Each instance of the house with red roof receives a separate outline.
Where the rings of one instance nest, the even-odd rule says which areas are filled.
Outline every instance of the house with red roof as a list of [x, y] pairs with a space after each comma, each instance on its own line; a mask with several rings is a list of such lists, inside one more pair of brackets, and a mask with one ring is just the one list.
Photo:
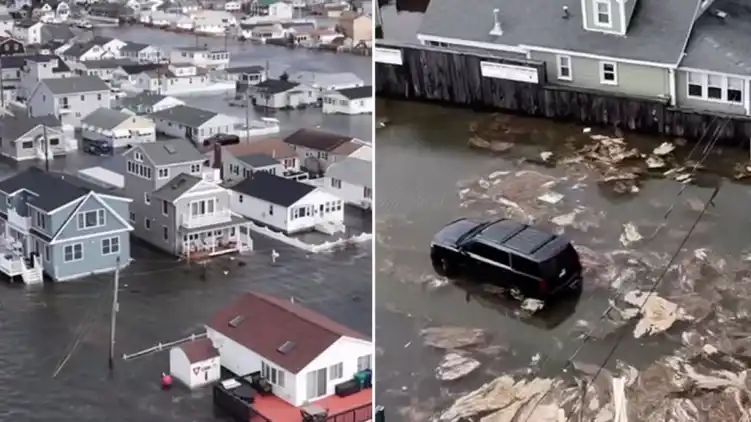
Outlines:
[[[258, 372], [272, 385], [273, 395], [290, 405], [296, 407], [322, 400], [334, 395], [336, 386], [352, 379], [356, 373], [371, 368], [373, 345], [367, 337], [326, 317], [289, 300], [285, 300], [257, 293], [245, 293], [228, 307], [219, 311], [207, 326], [207, 335], [218, 352], [223, 367], [239, 376], [244, 376]], [[370, 392], [366, 391], [368, 404]]]

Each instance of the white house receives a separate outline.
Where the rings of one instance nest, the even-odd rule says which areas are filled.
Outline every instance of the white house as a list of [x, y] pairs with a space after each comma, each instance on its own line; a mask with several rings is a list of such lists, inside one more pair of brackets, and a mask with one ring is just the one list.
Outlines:
[[119, 51], [122, 57], [136, 61], [139, 63], [156, 63], [161, 61], [164, 55], [158, 47], [146, 44], [129, 42], [127, 44], [121, 47]]
[[152, 70], [143, 72], [136, 77], [136, 81], [134, 87], [140, 90], [156, 92], [160, 94], [171, 95], [176, 95], [192, 93], [205, 89], [211, 86], [212, 82], [204, 70], [199, 71], [194, 65], [188, 64], [170, 64], [166, 71], [162, 70]]
[[365, 86], [365, 82], [359, 77], [353, 73], [349, 72], [342, 72], [334, 73], [307, 71], [299, 71], [291, 74], [289, 77], [289, 82], [296, 82], [310, 87], [317, 91], [317, 98], [321, 99], [326, 92], [336, 90]]
[[301, 167], [311, 172], [321, 174], [333, 163], [348, 157], [359, 149], [367, 146], [363, 141], [349, 136], [326, 132], [314, 129], [302, 128], [287, 136], [284, 141], [293, 147], [302, 163]]
[[235, 374], [244, 375], [258, 372], [272, 384], [273, 394], [295, 407], [335, 394], [335, 386], [350, 379], [360, 371], [372, 368], [372, 343], [362, 335], [313, 311], [292, 302], [256, 293], [245, 293], [233, 304], [217, 313], [207, 326], [207, 335], [219, 353], [222, 366]]
[[47, 115], [54, 115], [64, 124], [68, 124], [75, 127], [79, 125], [82, 118], [99, 108], [109, 108], [111, 92], [108, 85], [98, 77], [92, 76], [80, 76], [76, 77], [49, 79], [42, 79], [29, 97], [28, 108], [30, 115], [35, 117]]
[[161, 110], [151, 114], [150, 116], [155, 122], [157, 131], [174, 137], [186, 139], [198, 144], [210, 137], [217, 134], [230, 134], [235, 132], [238, 119], [228, 115], [185, 105], [180, 105], [173, 107]]
[[242, 6], [241, 2], [237, 1], [227, 1], [224, 6], [224, 10], [229, 12], [241, 10]]
[[211, 50], [207, 48], [197, 47], [179, 47], [172, 50], [170, 56], [170, 64], [191, 64], [195, 66], [202, 67], [220, 69], [226, 68], [230, 60], [230, 55], [228, 51], [224, 50]]
[[333, 164], [327, 169], [321, 186], [327, 191], [343, 199], [348, 204], [356, 206], [363, 209], [371, 209], [372, 205], [372, 163], [368, 161], [353, 157], [348, 157]]
[[170, 374], [191, 389], [198, 388], [210, 384], [219, 380], [221, 376], [220, 358], [219, 353], [213, 346], [210, 339], [206, 338], [202, 338], [188, 342], [172, 348], [170, 351]]
[[213, 35], [224, 35], [230, 27], [237, 25], [237, 21], [233, 14], [226, 11], [202, 10], [192, 14], [194, 27], [193, 31], [198, 34]]
[[33, 44], [41, 44], [41, 30], [44, 24], [41, 22], [31, 23], [19, 23], [14, 25], [12, 33], [13, 38], [23, 41], [26, 45]]
[[99, 36], [94, 36], [91, 41], [93, 43], [100, 46], [105, 50], [111, 52], [116, 59], [122, 57], [121, 50], [129, 43], [119, 39], [111, 37]]
[[316, 230], [326, 233], [333, 233], [344, 230], [344, 212], [343, 201], [338, 197], [314, 186], [272, 174], [263, 170], [249, 174], [247, 178], [232, 187], [235, 193], [231, 199], [231, 210], [258, 223], [289, 234], [307, 231]]
[[[222, 146], [208, 154], [211, 158], [211, 165], [215, 168], [220, 168], [223, 181], [227, 183], [237, 182], [247, 177], [256, 170], [269, 170], [274, 169], [273, 174], [281, 175], [290, 178], [298, 177], [302, 174], [300, 170], [300, 163], [296, 153], [290, 146], [280, 139], [263, 139], [251, 142], [242, 142], [238, 144]], [[277, 165], [272, 165], [267, 161], [268, 165], [258, 165], [258, 156], [270, 157], [275, 160]]]
[[278, 109], [300, 108], [312, 104], [317, 104], [318, 100], [317, 91], [305, 85], [299, 83], [276, 79], [267, 79], [253, 86], [246, 87], [251, 97], [253, 104], [259, 107]]
[[268, 6], [268, 16], [277, 20], [285, 20], [292, 19], [294, 15], [294, 7], [290, 4], [282, 1], [278, 1]]
[[325, 114], [346, 114], [351, 115], [373, 113], [373, 103], [372, 86], [363, 86], [361, 87], [343, 89], [336, 91], [330, 91], [324, 95], [322, 108]]
[[7, 114], [0, 118], [0, 153], [5, 156], [18, 161], [34, 159], [54, 158], [54, 156], [66, 154], [77, 149], [77, 141], [66, 135], [62, 129], [60, 121], [53, 116], [29, 117], [24, 114], [11, 115]]
[[114, 53], [93, 42], [88, 42], [84, 43], [80, 43], [74, 44], [63, 50], [59, 49], [55, 51], [62, 56], [68, 61], [76, 61], [81, 62], [91, 60], [113, 59], [116, 57]]
[[175, 97], [168, 96], [149, 92], [143, 92], [134, 96], [121, 99], [120, 104], [123, 110], [135, 114], [149, 114], [169, 108], [185, 104], [183, 101]]
[[105, 141], [115, 148], [119, 148], [134, 144], [156, 141], [155, 130], [155, 125], [153, 121], [147, 118], [118, 111], [107, 108], [100, 108], [86, 116], [81, 122], [81, 134], [83, 138], [98, 141]]

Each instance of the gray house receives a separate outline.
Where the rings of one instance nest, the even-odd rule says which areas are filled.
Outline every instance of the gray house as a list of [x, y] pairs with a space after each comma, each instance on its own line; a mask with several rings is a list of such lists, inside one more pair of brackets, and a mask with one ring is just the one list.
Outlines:
[[27, 283], [41, 282], [41, 270], [56, 282], [116, 270], [118, 257], [122, 267], [130, 263], [130, 251], [129, 232], [134, 229], [125, 219], [131, 201], [126, 198], [95, 192], [85, 186], [84, 182], [72, 176], [48, 173], [35, 168], [30, 168], [0, 182], [0, 222], [3, 226], [3, 255], [0, 259], [0, 271], [12, 277], [19, 276]]
[[[29, 117], [23, 114], [0, 116], [0, 152], [4, 156], [11, 158], [17, 161], [32, 159], [44, 159], [46, 154], [49, 159], [57, 155], [63, 155], [72, 150], [76, 150], [76, 143], [68, 142], [59, 120], [53, 116]], [[47, 144], [44, 143], [45, 130], [46, 128]]]
[[249, 177], [255, 173], [260, 171], [269, 173], [275, 175], [282, 176], [285, 170], [281, 162], [277, 159], [269, 155], [263, 154], [251, 154], [236, 156], [227, 153], [224, 161], [227, 171], [223, 176], [223, 181], [238, 181]]
[[191, 258], [202, 256], [209, 256], [253, 249], [249, 231], [249, 220], [230, 212], [230, 197], [232, 192], [222, 187], [218, 169], [204, 167], [206, 157], [186, 140], [172, 140], [134, 146], [123, 154], [126, 163], [125, 193], [134, 200], [129, 218], [135, 227], [135, 234], [158, 248], [175, 255]]
[[30, 95], [28, 103], [29, 111], [32, 116], [53, 115], [61, 120], [63, 124], [69, 124], [73, 126], [79, 126], [82, 118], [99, 108], [109, 108], [111, 90], [104, 81], [94, 76], [74, 77], [50, 79], [42, 79]]
[[447, 0], [432, 0], [427, 9], [417, 37], [423, 44], [545, 63], [546, 80], [540, 81], [534, 67], [481, 62], [482, 77], [569, 86], [585, 90], [595, 90], [618, 95], [658, 99], [677, 107], [751, 115], [751, 66], [749, 21], [751, 17], [747, 2], [739, 0], [583, 0], [576, 2], [561, 0], [489, 0], [466, 2]]

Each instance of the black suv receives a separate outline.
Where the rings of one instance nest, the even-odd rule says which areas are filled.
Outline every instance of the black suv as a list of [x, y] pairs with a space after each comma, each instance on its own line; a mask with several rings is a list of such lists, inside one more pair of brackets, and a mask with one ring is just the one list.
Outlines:
[[113, 155], [113, 150], [112, 145], [108, 141], [102, 140], [95, 140], [85, 139], [83, 142], [83, 148], [84, 152], [95, 155], [103, 156], [108, 155]]
[[484, 222], [462, 218], [451, 222], [436, 234], [431, 244], [431, 259], [436, 272], [447, 277], [455, 276], [462, 272], [472, 273], [509, 288], [516, 288], [526, 297], [546, 298], [562, 292], [580, 289], [582, 280], [581, 274], [582, 270], [578, 254], [571, 244], [563, 237], [554, 235], [521, 223], [506, 219]]
[[203, 141], [203, 146], [208, 146], [213, 144], [226, 145], [236, 144], [240, 142], [239, 136], [230, 134], [226, 134], [220, 133], [208, 138]]

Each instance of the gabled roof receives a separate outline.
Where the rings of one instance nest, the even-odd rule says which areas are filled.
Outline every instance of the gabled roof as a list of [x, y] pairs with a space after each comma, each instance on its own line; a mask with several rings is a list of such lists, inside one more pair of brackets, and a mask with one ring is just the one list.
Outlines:
[[[751, 74], [751, 2], [743, 0], [716, 0], [703, 14], [696, 22], [687, 47], [686, 53], [680, 65], [686, 67], [718, 72], [743, 75], [747, 76]], [[727, 16], [723, 18], [717, 16], [716, 11], [726, 12]]]
[[112, 69], [128, 65], [136, 64], [135, 62], [129, 59], [125, 58], [114, 58], [112, 59], [90, 60], [81, 62], [82, 66], [88, 69]]
[[264, 172], [257, 172], [231, 188], [240, 193], [262, 200], [284, 207], [291, 206], [308, 194], [316, 189], [316, 187], [293, 180], [274, 175]]
[[297, 374], [343, 336], [367, 341], [363, 335], [299, 304], [258, 293], [245, 293], [232, 304], [215, 314], [208, 326], [250, 350], [275, 363], [291, 373]]
[[[189, 141], [181, 139], [173, 139], [166, 141], [159, 141], [152, 143], [146, 143], [137, 145], [133, 149], [139, 148], [156, 166], [170, 165], [182, 163], [201, 162], [206, 159]], [[125, 151], [126, 154], [131, 151]]]
[[232, 74], [245, 73], [250, 73], [248, 74], [256, 73], [260, 73], [264, 71], [264, 67], [259, 65], [252, 65], [248, 66], [244, 66], [230, 67], [225, 69], [225, 72]]
[[302, 146], [313, 149], [324, 151], [332, 151], [353, 139], [351, 136], [335, 134], [312, 129], [307, 129], [303, 128], [296, 131], [284, 139], [285, 142], [292, 145]]
[[184, 343], [178, 346], [176, 346], [184, 352], [190, 364], [192, 364], [208, 360], [219, 356], [218, 350], [214, 348], [210, 339], [206, 338], [203, 338]]
[[266, 154], [250, 154], [246, 155], [240, 156], [237, 159], [255, 168], [276, 165], [280, 164], [279, 161]]
[[[258, 154], [263, 154], [281, 160], [286, 158], [297, 157], [297, 154], [291, 146], [280, 139], [264, 139], [248, 143], [238, 143], [238, 144], [222, 146], [222, 153], [226, 152], [236, 157], [240, 157], [245, 155]], [[214, 152], [207, 153], [213, 158]]]
[[43, 44], [52, 41], [65, 41], [69, 40], [74, 37], [75, 37], [75, 33], [71, 30], [69, 26], [65, 25], [55, 24], [44, 24], [41, 29], [40, 34], [41, 41]]
[[368, 98], [372, 96], [372, 86], [364, 86], [352, 88], [343, 89], [336, 91], [340, 94], [351, 100], [356, 99]]
[[300, 85], [299, 83], [292, 82], [276, 79], [268, 79], [255, 85], [253, 88], [261, 92], [274, 94], [288, 91], [293, 89]]
[[331, 164], [326, 171], [326, 176], [342, 180], [359, 186], [372, 187], [372, 163], [367, 161], [352, 157], [348, 157], [343, 160]]
[[[626, 36], [620, 36], [585, 30], [582, 24], [582, 2], [567, 0], [476, 0], [466, 1], [444, 0], [432, 0], [425, 13], [418, 34], [445, 37], [477, 42], [514, 46], [525, 45], [656, 63], [664, 65], [675, 65], [679, 62], [685, 42], [689, 34], [698, 5], [703, 0], [640, 0], [631, 18]], [[493, 9], [499, 9], [503, 36], [489, 35], [494, 23]], [[569, 10], [569, 17], [564, 19], [562, 9], [566, 5]]]
[[51, 115], [36, 117], [30, 117], [23, 113], [15, 115], [5, 115], [0, 118], [0, 133], [2, 133], [2, 139], [9, 141], [14, 141], [38, 126], [45, 125], [49, 128], [61, 128], [61, 122], [55, 116]]
[[27, 202], [45, 211], [51, 211], [61, 206], [69, 203], [89, 193], [90, 190], [81, 187], [66, 180], [67, 177], [74, 178], [73, 176], [63, 176], [47, 173], [35, 167], [31, 167], [15, 175], [0, 181], [0, 191], [8, 194], [12, 194], [22, 189], [32, 192], [36, 195]]
[[173, 178], [167, 183], [157, 190], [152, 193], [153, 197], [159, 198], [167, 201], [172, 202], [181, 196], [202, 181], [202, 179], [198, 177], [183, 173]]
[[65, 56], [78, 58], [92, 49], [96, 47], [101, 47], [100, 45], [90, 41], [89, 42], [73, 44], [62, 53]]
[[177, 106], [162, 110], [152, 113], [152, 117], [176, 122], [189, 127], [199, 127], [213, 118], [218, 115], [218, 113], [185, 105], [179, 105]]
[[138, 52], [146, 48], [150, 47], [150, 45], [141, 43], [131, 42], [127, 42], [125, 46], [122, 47], [120, 51], [123, 52], [127, 52], [129, 51], [134, 52]]
[[156, 63], [147, 63], [143, 64], [133, 64], [121, 65], [122, 70], [127, 74], [131, 75], [138, 74], [143, 72], [163, 68], [167, 69], [165, 65]]
[[109, 88], [107, 84], [99, 78], [95, 76], [77, 76], [79, 77], [43, 79], [42, 81], [50, 90], [54, 94], [68, 94], [86, 92], [106, 91], [109, 92]]
[[153, 93], [145, 91], [139, 93], [136, 95], [131, 97], [131, 96], [121, 99], [121, 104], [125, 107], [131, 107], [142, 106], [151, 107], [168, 98], [176, 99], [176, 98], [160, 94]]
[[120, 111], [102, 107], [89, 114], [81, 120], [81, 123], [87, 125], [102, 129], [109, 130], [114, 128], [132, 117], [131, 115]]

